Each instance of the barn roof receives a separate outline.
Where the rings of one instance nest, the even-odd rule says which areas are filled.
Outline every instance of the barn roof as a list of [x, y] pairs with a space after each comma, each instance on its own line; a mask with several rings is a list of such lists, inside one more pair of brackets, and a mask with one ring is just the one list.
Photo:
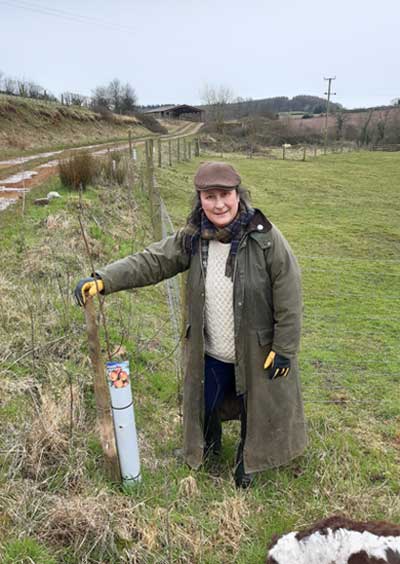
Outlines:
[[176, 105], [162, 106], [148, 110], [146, 110], [142, 113], [155, 113], [174, 110], [184, 109], [190, 109], [194, 112], [199, 112], [203, 111], [199, 108], [185, 104], [180, 104], [182, 105]]

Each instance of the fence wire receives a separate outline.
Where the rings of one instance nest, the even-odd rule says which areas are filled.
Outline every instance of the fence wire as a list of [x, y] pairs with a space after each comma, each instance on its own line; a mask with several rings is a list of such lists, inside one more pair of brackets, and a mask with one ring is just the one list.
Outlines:
[[[305, 303], [302, 352], [299, 356], [305, 402], [311, 404], [331, 404], [343, 407], [352, 405], [356, 409], [367, 408], [385, 412], [392, 406], [392, 415], [400, 414], [399, 386], [400, 382], [400, 349], [398, 339], [398, 331], [400, 320], [400, 296], [395, 291], [400, 275], [400, 261], [390, 260], [370, 260], [332, 257], [298, 256], [302, 269]], [[181, 300], [179, 282], [177, 277], [165, 281], [173, 334], [176, 345], [174, 359], [178, 381], [181, 382]], [[162, 234], [164, 238], [175, 231], [163, 199], [161, 200]], [[337, 261], [329, 269], [326, 265], [329, 261]]]
[[[181, 310], [181, 300], [178, 276], [175, 276], [164, 281], [166, 289], [174, 342], [175, 342], [174, 355], [174, 363], [178, 386], [178, 401], [180, 405], [181, 403], [182, 369], [181, 362], [182, 348], [181, 343], [181, 321], [182, 317]], [[172, 234], [175, 230], [172, 222], [164, 202], [162, 198], [160, 198], [162, 237], [164, 238]]]
[[[304, 399], [307, 404], [328, 404], [372, 410], [378, 414], [398, 416], [400, 412], [399, 386], [400, 382], [400, 348], [399, 344], [400, 296], [397, 285], [400, 278], [400, 260], [393, 258], [297, 255], [302, 269], [304, 300], [305, 304], [301, 354], [299, 358]], [[182, 372], [181, 357], [181, 298], [178, 277], [165, 281], [174, 340], [176, 344], [174, 359], [179, 388], [181, 385]], [[165, 203], [160, 199], [162, 236], [165, 237], [175, 231]]]

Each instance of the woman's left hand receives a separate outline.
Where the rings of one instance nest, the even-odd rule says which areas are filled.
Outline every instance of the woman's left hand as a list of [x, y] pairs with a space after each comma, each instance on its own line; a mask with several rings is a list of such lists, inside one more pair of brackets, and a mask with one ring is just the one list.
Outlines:
[[271, 351], [267, 357], [264, 364], [264, 369], [269, 370], [269, 379], [275, 379], [281, 377], [285, 377], [289, 374], [290, 368], [290, 359], [283, 356], [273, 351]]

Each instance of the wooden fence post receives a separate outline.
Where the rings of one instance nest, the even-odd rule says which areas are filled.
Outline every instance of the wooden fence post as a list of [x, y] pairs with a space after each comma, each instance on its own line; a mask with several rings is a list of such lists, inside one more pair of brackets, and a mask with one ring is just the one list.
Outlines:
[[177, 160], [179, 163], [180, 159], [180, 140], [178, 137], [177, 142]]
[[200, 156], [200, 147], [199, 138], [196, 138], [195, 141], [195, 155], [196, 157]]
[[129, 150], [129, 158], [131, 159], [133, 158], [132, 143], [131, 132], [130, 130], [128, 134]]
[[158, 167], [161, 168], [162, 166], [162, 158], [161, 143], [161, 139], [158, 139], [157, 145], [158, 155]]
[[183, 160], [186, 161], [187, 159], [187, 142], [185, 137], [183, 140], [183, 149], [184, 149], [183, 151], [184, 155]]
[[101, 353], [100, 342], [96, 320], [96, 312], [92, 297], [86, 300], [84, 310], [87, 329], [89, 353], [94, 372], [94, 392], [96, 404], [97, 419], [100, 435], [100, 440], [105, 459], [106, 470], [111, 480], [117, 482], [121, 481], [121, 475], [116, 447], [113, 422], [111, 412], [111, 405], [110, 394], [106, 378], [104, 364]]
[[303, 161], [306, 161], [306, 146], [304, 146], [303, 151]]
[[153, 175], [152, 182], [152, 222], [154, 238], [158, 241], [162, 239], [162, 219], [161, 200], [161, 196], [160, 192], [159, 187], [156, 180]]
[[168, 140], [168, 148], [169, 162], [169, 166], [172, 166], [172, 144], [171, 140]]
[[188, 142], [188, 159], [191, 160], [192, 156], [192, 140], [191, 138]]
[[286, 149], [285, 145], [282, 146], [283, 152], [283, 160], [285, 160], [285, 149]]
[[150, 206], [150, 213], [153, 230], [153, 234], [156, 240], [160, 240], [162, 238], [161, 209], [161, 199], [158, 187], [155, 182], [153, 157], [154, 153], [154, 142], [152, 138], [146, 142], [147, 170], [146, 176], [148, 193]]

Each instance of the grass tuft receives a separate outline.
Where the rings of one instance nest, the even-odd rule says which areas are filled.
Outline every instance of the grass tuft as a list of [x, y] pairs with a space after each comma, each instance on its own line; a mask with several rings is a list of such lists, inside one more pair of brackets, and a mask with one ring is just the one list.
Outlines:
[[79, 190], [81, 186], [84, 191], [88, 185], [93, 185], [98, 173], [98, 166], [93, 156], [88, 152], [80, 152], [65, 160], [62, 160], [59, 165], [59, 174], [62, 185], [73, 190]]

